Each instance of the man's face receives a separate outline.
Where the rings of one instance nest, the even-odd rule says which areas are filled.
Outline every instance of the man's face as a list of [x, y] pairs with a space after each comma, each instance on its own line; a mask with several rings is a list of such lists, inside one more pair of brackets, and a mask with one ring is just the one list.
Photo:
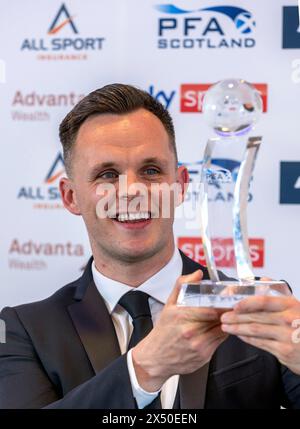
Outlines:
[[[159, 119], [148, 110], [140, 109], [132, 113], [121, 115], [110, 114], [94, 116], [85, 121], [79, 130], [73, 151], [72, 166], [72, 179], [62, 179], [61, 186], [62, 197], [66, 207], [73, 213], [82, 215], [88, 231], [92, 247], [102, 254], [121, 261], [137, 261], [146, 259], [158, 253], [168, 246], [173, 246], [173, 235], [174, 205], [171, 198], [170, 215], [166, 218], [162, 217], [162, 196], [151, 207], [151, 187], [155, 184], [174, 184], [175, 182], [182, 187], [187, 180], [186, 171], [183, 167], [177, 168], [174, 153], [171, 148], [168, 135]], [[115, 206], [105, 218], [96, 213], [104, 194], [101, 189], [108, 186], [115, 191]], [[119, 178], [122, 174], [127, 180], [127, 190], [119, 186]], [[131, 219], [130, 214], [140, 214], [142, 219]], [[140, 185], [147, 192], [136, 191]], [[152, 217], [155, 211], [157, 217]]]

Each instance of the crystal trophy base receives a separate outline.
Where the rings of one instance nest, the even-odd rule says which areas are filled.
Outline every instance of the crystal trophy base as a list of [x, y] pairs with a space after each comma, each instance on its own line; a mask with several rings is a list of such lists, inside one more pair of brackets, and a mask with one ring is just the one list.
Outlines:
[[220, 281], [214, 282], [210, 280], [206, 280], [196, 283], [186, 283], [182, 285], [177, 302], [177, 306], [202, 307], [227, 308], [231, 308], [237, 303], [243, 299], [253, 296], [266, 296], [283, 297], [291, 294], [289, 287], [284, 281], [255, 281], [251, 282], [233, 281]]

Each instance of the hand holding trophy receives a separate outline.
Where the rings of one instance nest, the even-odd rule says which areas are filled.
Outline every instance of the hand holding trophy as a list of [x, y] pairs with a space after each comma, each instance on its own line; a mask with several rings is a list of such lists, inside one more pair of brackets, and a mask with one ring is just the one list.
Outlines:
[[[210, 279], [195, 283], [183, 284], [178, 299], [178, 305], [185, 306], [230, 308], [239, 301], [249, 296], [260, 295], [282, 296], [290, 293], [287, 284], [282, 281], [257, 280], [253, 272], [250, 254], [247, 225], [247, 209], [250, 185], [257, 155], [262, 140], [260, 136], [246, 137], [260, 117], [262, 110], [262, 100], [258, 91], [249, 83], [240, 79], [229, 79], [218, 82], [209, 89], [205, 95], [203, 102], [203, 111], [208, 123], [218, 136], [209, 139], [204, 152], [200, 175], [200, 191], [199, 208], [203, 249]], [[232, 238], [237, 280], [225, 279], [220, 280], [220, 274], [216, 267], [216, 260], [213, 249], [213, 238], [210, 231], [217, 226], [222, 230], [221, 235], [227, 230]], [[221, 187], [229, 189], [228, 194], [232, 196], [229, 215], [226, 216], [223, 204], [217, 216], [213, 217], [213, 209], [217, 204], [212, 196], [213, 190]], [[220, 168], [230, 154], [235, 157], [238, 152], [241, 159], [238, 169]], [[225, 156], [219, 155], [222, 151]]]

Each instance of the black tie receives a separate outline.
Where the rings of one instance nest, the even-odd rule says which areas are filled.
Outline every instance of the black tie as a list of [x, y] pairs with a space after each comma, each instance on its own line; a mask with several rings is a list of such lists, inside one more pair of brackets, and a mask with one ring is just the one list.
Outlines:
[[128, 312], [132, 319], [133, 325], [133, 331], [129, 342], [128, 349], [129, 350], [133, 347], [147, 335], [151, 330], [153, 326], [149, 304], [148, 299], [149, 299], [149, 295], [141, 291], [129, 291], [119, 300], [119, 304]]
[[[144, 292], [136, 290], [138, 291], [129, 291], [119, 300], [119, 304], [127, 311], [132, 318], [133, 326], [133, 331], [129, 342], [128, 349], [129, 350], [133, 347], [147, 335], [151, 330], [153, 326], [149, 304], [148, 300], [150, 296]], [[162, 409], [161, 405], [160, 394], [159, 394], [152, 403], [145, 407], [147, 409]]]

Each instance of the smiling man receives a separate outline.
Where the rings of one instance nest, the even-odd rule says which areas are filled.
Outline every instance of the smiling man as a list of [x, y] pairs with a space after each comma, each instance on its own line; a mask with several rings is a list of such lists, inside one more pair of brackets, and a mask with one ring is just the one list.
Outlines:
[[[61, 192], [65, 205], [73, 214], [82, 215], [86, 225], [97, 269], [106, 276], [133, 286], [137, 286], [164, 266], [171, 258], [174, 252], [174, 239], [172, 231], [175, 210], [168, 218], [159, 217], [151, 218], [150, 188], [153, 183], [162, 183], [170, 185], [179, 182], [183, 189], [188, 180], [187, 170], [183, 167], [177, 168], [177, 157], [171, 120], [165, 126], [155, 114], [143, 108], [138, 108], [123, 114], [110, 112], [101, 115], [91, 113], [79, 129], [74, 147], [68, 147], [70, 137], [65, 129], [75, 112], [70, 113], [61, 127], [61, 137], [64, 144], [66, 164], [70, 179], [61, 179]], [[112, 184], [116, 189], [116, 216], [98, 216], [96, 209], [102, 185]], [[131, 200], [139, 197], [147, 201], [140, 201], [141, 206], [144, 206], [150, 210], [128, 210]], [[139, 195], [137, 191], [140, 183], [150, 190], [148, 195]], [[119, 179], [121, 175], [127, 179], [127, 186], [119, 190]], [[113, 260], [119, 265], [118, 273]], [[116, 104], [116, 112], [122, 109]], [[123, 208], [119, 211], [120, 201]], [[139, 215], [140, 219], [135, 219]]]
[[81, 100], [65, 118], [60, 127], [60, 138], [63, 146], [67, 177], [59, 181], [63, 204], [72, 214], [83, 216], [92, 249], [92, 256], [81, 278], [57, 291], [54, 295], [42, 301], [3, 310], [0, 316], [6, 323], [7, 333], [6, 344], [0, 344], [0, 408], [7, 408], [195, 408], [278, 408], [282, 405], [300, 408], [300, 379], [299, 374], [300, 346], [290, 342], [290, 320], [300, 314], [300, 303], [294, 298], [273, 298], [246, 300], [234, 311], [225, 313], [217, 309], [178, 307], [176, 303], [181, 284], [187, 281], [198, 281], [209, 276], [206, 269], [188, 258], [175, 247], [173, 231], [174, 209], [183, 201], [189, 174], [184, 166], [178, 168], [174, 129], [169, 113], [147, 93], [129, 85], [115, 84], [96, 90]]

